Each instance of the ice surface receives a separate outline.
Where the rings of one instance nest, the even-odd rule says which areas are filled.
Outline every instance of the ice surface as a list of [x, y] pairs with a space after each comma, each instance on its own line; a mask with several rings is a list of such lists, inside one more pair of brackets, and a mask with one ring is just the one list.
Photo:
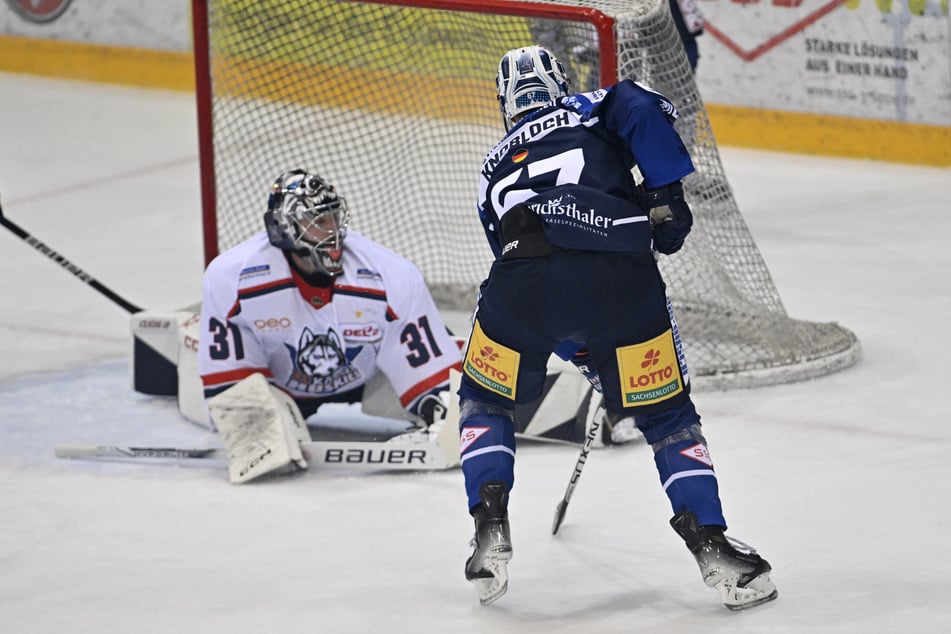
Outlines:
[[[523, 445], [510, 509], [515, 550], [508, 595], [483, 609], [462, 573], [471, 531], [460, 472], [363, 476], [311, 473], [242, 486], [230, 486], [222, 463], [174, 465], [56, 460], [52, 450], [57, 443], [211, 446], [217, 439], [179, 418], [173, 402], [132, 392], [128, 379], [129, 315], [5, 230], [0, 237], [0, 632], [31, 634], [410, 632], [415, 634], [535, 632], [926, 633], [951, 632], [951, 431], [948, 424], [951, 291], [951, 170], [722, 149], [727, 175], [792, 317], [839, 322], [856, 332], [864, 349], [861, 363], [840, 373], [797, 385], [695, 395], [717, 470], [731, 534], [757, 546], [773, 565], [779, 600], [746, 613], [730, 613], [701, 581], [695, 564], [667, 523], [671, 513], [644, 445], [594, 451], [557, 537], [550, 536], [552, 517], [578, 453], [568, 446]], [[0, 193], [6, 215], [133, 303], [154, 309], [178, 309], [199, 300], [201, 268], [198, 165], [193, 100], [187, 95], [0, 75]]]

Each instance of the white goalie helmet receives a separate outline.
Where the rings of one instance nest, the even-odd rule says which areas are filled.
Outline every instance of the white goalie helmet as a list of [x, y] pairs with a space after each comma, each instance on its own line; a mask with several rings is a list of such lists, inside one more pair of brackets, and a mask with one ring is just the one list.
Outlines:
[[284, 172], [272, 185], [265, 217], [265, 224], [270, 242], [275, 246], [303, 257], [315, 267], [318, 272], [331, 276], [337, 276], [343, 272], [343, 244], [349, 221], [349, 213], [344, 199], [336, 193], [333, 186], [318, 175], [299, 169]]
[[560, 97], [568, 94], [569, 81], [563, 65], [553, 54], [543, 47], [537, 45], [511, 50], [505, 54], [500, 61], [497, 77], [497, 92], [505, 128], [509, 130], [519, 115], [538, 108]]

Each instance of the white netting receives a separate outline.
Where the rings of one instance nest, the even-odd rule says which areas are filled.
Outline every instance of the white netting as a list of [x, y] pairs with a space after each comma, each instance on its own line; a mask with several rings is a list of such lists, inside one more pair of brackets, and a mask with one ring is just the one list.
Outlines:
[[[586, 14], [588, 21], [543, 16], [534, 2], [519, 16], [519, 1], [446, 2], [440, 10], [391, 3], [317, 0], [195, 0], [207, 5], [208, 33], [196, 32], [196, 52], [208, 41], [210, 85], [198, 84], [199, 99], [210, 99], [212, 116], [206, 124], [213, 144], [215, 205], [204, 212], [213, 216], [220, 251], [261, 229], [269, 184], [283, 171], [300, 166], [321, 173], [348, 200], [355, 228], [413, 260], [422, 271], [441, 306], [469, 310], [492, 259], [475, 212], [480, 161], [504, 133], [493, 87], [498, 60], [507, 50], [536, 42], [549, 46], [568, 68], [575, 91], [596, 88], [600, 77], [635, 78], [669, 97], [681, 111], [677, 125], [698, 170], [684, 181], [696, 224], [682, 252], [660, 260], [684, 339], [691, 374], [698, 387], [733, 387], [783, 382], [816, 376], [847, 366], [859, 357], [859, 343], [852, 333], [839, 325], [790, 319], [729, 188], [708, 119], [665, 0], [583, 0], [549, 5], [598, 9]], [[601, 69], [599, 47], [603, 43], [616, 54], [616, 68]], [[608, 17], [612, 42], [601, 42], [594, 24]]]

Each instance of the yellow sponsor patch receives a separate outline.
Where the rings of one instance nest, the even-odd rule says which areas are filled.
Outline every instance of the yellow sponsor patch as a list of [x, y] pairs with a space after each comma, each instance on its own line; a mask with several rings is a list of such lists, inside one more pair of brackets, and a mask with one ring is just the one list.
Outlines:
[[677, 359], [672, 331], [668, 330], [655, 338], [643, 343], [616, 349], [621, 385], [622, 400], [625, 407], [631, 407], [656, 403], [672, 397], [683, 391], [683, 384]]
[[510, 399], [514, 400], [516, 393], [516, 381], [520, 359], [519, 353], [495, 342], [485, 335], [478, 320], [476, 320], [471, 334], [463, 368], [466, 375], [487, 389]]

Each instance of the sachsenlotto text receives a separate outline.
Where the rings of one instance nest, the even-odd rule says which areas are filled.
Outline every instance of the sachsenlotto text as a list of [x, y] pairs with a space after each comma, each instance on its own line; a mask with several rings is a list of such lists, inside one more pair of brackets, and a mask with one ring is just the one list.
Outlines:
[[668, 330], [657, 337], [646, 342], [616, 349], [621, 385], [622, 399], [625, 407], [657, 403], [683, 392], [683, 383], [677, 359], [672, 330]]
[[516, 393], [516, 382], [520, 358], [520, 354], [494, 341], [485, 335], [478, 320], [476, 320], [466, 354], [463, 369], [469, 377], [487, 389], [510, 399], [514, 400]]

